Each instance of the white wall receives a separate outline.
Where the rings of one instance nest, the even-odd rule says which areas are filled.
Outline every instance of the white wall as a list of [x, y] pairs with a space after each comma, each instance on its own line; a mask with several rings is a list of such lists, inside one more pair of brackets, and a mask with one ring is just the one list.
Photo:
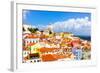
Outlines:
[[[11, 42], [10, 36], [10, 32], [11, 34], [10, 29], [10, 16], [11, 18], [10, 14], [11, 16], [10, 11], [10, 0], [0, 0], [0, 73], [5, 73], [3, 72], [8, 73], [10, 73], [9, 66], [10, 68], [10, 40]], [[68, 0], [34, 0], [33, 1], [38, 3], [41, 2], [39, 3], [44, 3], [49, 4], [47, 3], [52, 4], [59, 4], [57, 5], [62, 4], [60, 5], [64, 4], [66, 5], [69, 4], [73, 5], [71, 4], [78, 6], [82, 5], [83, 6], [93, 6], [97, 7], [98, 10], [97, 11], [98, 27], [99, 28], [100, 24], [100, 20], [99, 22], [100, 16], [100, 0], [69, 0], [71, 2], [68, 2]], [[50, 72], [55, 73], [63, 73], [61, 72], [66, 73], [98, 73], [100, 68], [100, 62], [99, 64], [100, 60], [100, 52], [99, 54], [100, 49], [98, 49], [98, 66], [96, 67], [85, 67], [69, 68], [65, 68], [59, 69], [53, 70], [55, 69], [49, 70], [50, 69], [41, 71], [39, 69], [37, 72], [41, 73], [39, 72], [44, 73], [52, 73]], [[98, 29], [99, 30], [94, 32], [98, 32], [98, 37], [100, 37], [100, 29]], [[98, 46], [100, 42], [100, 40], [99, 42], [100, 38], [98, 38], [97, 42], [98, 42], [97, 46], [100, 47]], [[35, 73], [34, 70], [33, 72]]]

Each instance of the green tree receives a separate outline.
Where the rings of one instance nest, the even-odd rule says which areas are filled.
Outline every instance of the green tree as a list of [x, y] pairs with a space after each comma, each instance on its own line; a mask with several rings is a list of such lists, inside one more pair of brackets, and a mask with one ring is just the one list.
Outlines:
[[21, 30], [26, 31], [24, 27], [23, 28], [23, 29]]
[[32, 33], [34, 33], [40, 29], [36, 28], [28, 28], [28, 30]]

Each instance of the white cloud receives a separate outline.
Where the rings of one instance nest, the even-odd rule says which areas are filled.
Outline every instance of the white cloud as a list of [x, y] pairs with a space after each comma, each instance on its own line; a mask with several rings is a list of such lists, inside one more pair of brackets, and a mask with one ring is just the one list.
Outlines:
[[27, 31], [28, 31], [28, 28], [36, 28], [36, 26], [25, 24], [23, 24], [24, 29]]
[[28, 10], [24, 10], [23, 13], [23, 19], [26, 19], [26, 15], [30, 12]]
[[63, 21], [59, 22], [61, 21], [57, 22], [56, 22], [48, 26], [53, 27], [51, 28], [55, 31], [62, 31], [71, 32], [77, 35], [90, 35], [91, 29], [91, 22], [90, 22], [88, 17], [83, 17], [85, 18], [79, 18], [73, 19], [75, 18]]

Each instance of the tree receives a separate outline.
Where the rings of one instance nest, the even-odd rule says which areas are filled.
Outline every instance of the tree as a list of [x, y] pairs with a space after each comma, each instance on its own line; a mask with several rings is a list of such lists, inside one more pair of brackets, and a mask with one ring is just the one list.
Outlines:
[[36, 31], [40, 30], [38, 28], [34, 28], [35, 32]]
[[23, 28], [23, 29], [21, 30], [26, 31], [24, 27]]
[[40, 29], [36, 28], [28, 28], [28, 30], [32, 33], [34, 33]]
[[52, 34], [52, 31], [49, 31], [49, 34]]

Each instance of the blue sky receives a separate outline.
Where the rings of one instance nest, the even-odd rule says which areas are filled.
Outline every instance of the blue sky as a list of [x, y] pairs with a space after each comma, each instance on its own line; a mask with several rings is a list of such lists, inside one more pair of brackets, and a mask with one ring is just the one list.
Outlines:
[[[69, 26], [67, 26], [68, 24], [69, 23], [72, 23], [70, 22], [73, 21], [74, 23], [78, 23], [79, 25], [74, 24], [76, 25], [74, 26], [78, 26], [82, 24], [82, 26], [83, 26], [84, 21], [86, 25], [84, 25], [84, 27], [86, 27], [86, 30], [85, 28], [81, 30], [81, 31], [88, 30], [86, 31], [88, 32], [84, 31], [87, 32], [80, 35], [90, 35], [90, 27], [89, 25], [87, 29], [86, 24], [87, 26], [88, 24], [87, 25], [86, 21], [89, 22], [91, 21], [91, 13], [84, 13], [80, 12], [82, 13], [78, 12], [62, 12], [58, 11], [60, 12], [56, 11], [46, 11], [32, 10], [23, 10], [23, 24], [31, 25], [36, 26], [45, 26], [52, 25], [53, 27], [58, 23], [62, 23], [62, 27], [63, 26], [65, 22], [66, 24], [65, 23], [66, 27], [66, 28], [65, 27], [63, 31], [65, 32], [66, 31], [71, 32], [76, 34], [76, 35], [81, 33], [82, 32], [74, 31], [76, 32], [72, 31], [74, 29], [70, 27], [70, 30], [67, 30], [67, 27], [69, 27], [71, 25], [69, 24], [69, 25]], [[58, 31], [58, 29], [54, 30], [57, 31]], [[78, 30], [80, 29], [79, 27]], [[83, 23], [81, 23], [82, 21]], [[58, 25], [59, 27], [59, 24]], [[61, 24], [60, 25], [61, 27]], [[76, 31], [76, 28], [75, 29]]]

